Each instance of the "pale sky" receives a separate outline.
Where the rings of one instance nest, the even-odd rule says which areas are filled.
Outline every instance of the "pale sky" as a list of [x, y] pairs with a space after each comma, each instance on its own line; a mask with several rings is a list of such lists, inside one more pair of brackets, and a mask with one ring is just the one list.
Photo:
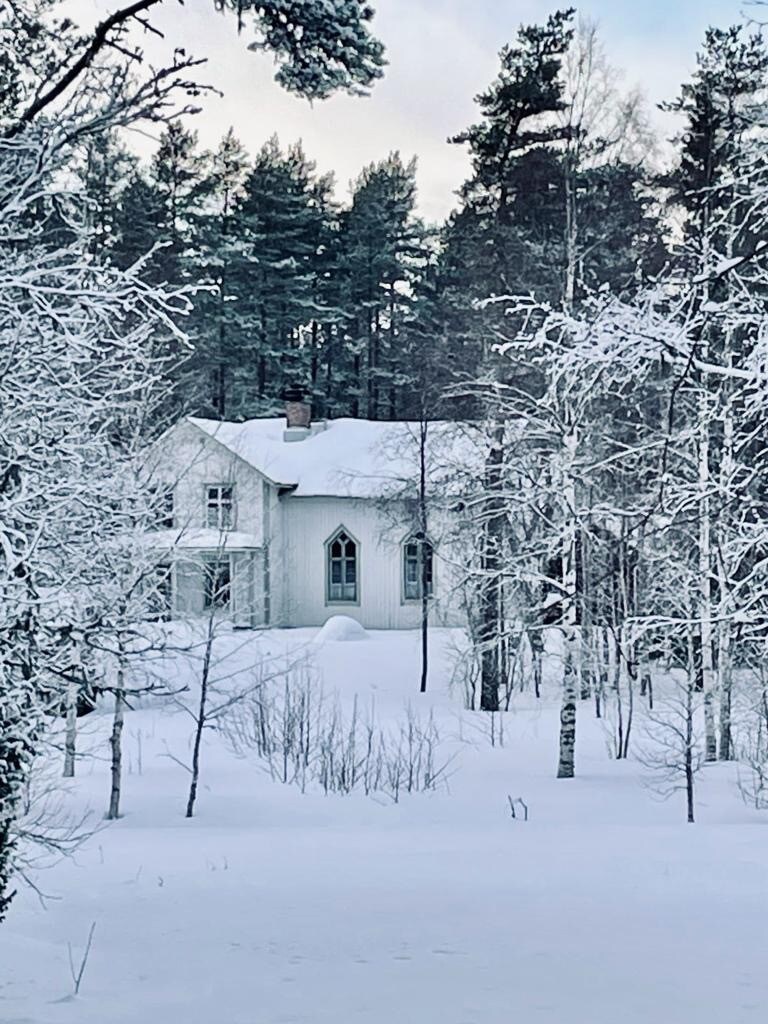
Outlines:
[[[340, 197], [363, 166], [398, 149], [406, 159], [417, 155], [420, 212], [429, 219], [442, 219], [454, 205], [454, 193], [465, 177], [470, 162], [461, 147], [448, 145], [445, 140], [475, 120], [473, 97], [495, 77], [498, 49], [514, 38], [519, 23], [542, 21], [554, 9], [568, 5], [547, 0], [371, 0], [376, 10], [375, 31], [387, 46], [388, 68], [368, 99], [339, 96], [311, 105], [284, 92], [271, 81], [272, 62], [269, 56], [247, 52], [248, 30], [238, 39], [234, 18], [216, 13], [212, 0], [186, 0], [185, 6], [167, 0], [151, 20], [167, 33], [167, 45], [147, 36], [146, 51], [155, 59], [175, 45], [209, 61], [200, 78], [220, 89], [225, 96], [206, 98], [203, 112], [192, 120], [204, 147], [213, 147], [230, 125], [251, 154], [275, 131], [284, 144], [300, 139], [320, 170], [336, 172]], [[709, 23], [722, 27], [742, 19], [746, 0], [587, 0], [577, 8], [580, 15], [597, 21], [612, 64], [623, 70], [626, 87], [640, 86], [652, 108], [662, 100], [673, 98], [694, 67], [694, 54]], [[67, 7], [83, 25], [117, 7], [119, 0], [67, 0]], [[654, 115], [663, 137], [675, 129], [667, 115]], [[137, 139], [137, 148], [146, 153], [147, 144]]]

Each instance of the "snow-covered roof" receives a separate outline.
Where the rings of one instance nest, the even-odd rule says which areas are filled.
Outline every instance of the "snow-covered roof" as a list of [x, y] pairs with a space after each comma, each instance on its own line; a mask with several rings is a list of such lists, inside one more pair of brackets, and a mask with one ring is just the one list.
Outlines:
[[[286, 426], [285, 418], [265, 418], [236, 423], [189, 417], [191, 423], [245, 461], [274, 483], [291, 488], [294, 495], [302, 497], [327, 496], [370, 498], [397, 492], [399, 483], [416, 480], [418, 472], [419, 424], [410, 422], [385, 422], [343, 418], [314, 425], [312, 435], [297, 441], [285, 441], [283, 436]], [[429, 424], [429, 436], [435, 441], [456, 430], [456, 425], [438, 422]], [[436, 449], [437, 444], [429, 444], [427, 449]]]

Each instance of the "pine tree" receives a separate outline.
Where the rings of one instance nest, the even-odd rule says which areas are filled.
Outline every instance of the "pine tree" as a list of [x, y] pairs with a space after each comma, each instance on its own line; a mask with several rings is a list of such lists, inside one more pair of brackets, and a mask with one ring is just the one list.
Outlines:
[[119, 263], [123, 244], [123, 232], [129, 225], [129, 221], [123, 215], [123, 197], [126, 190], [126, 181], [131, 181], [137, 172], [137, 160], [124, 148], [114, 132], [98, 135], [88, 140], [81, 172], [81, 177], [87, 202], [89, 225], [89, 244], [94, 255], [103, 259], [113, 259]]
[[197, 148], [197, 133], [186, 129], [180, 121], [173, 121], [165, 128], [151, 163], [150, 181], [155, 188], [159, 202], [160, 219], [156, 226], [156, 237], [165, 246], [158, 253], [155, 260], [159, 273], [164, 280], [177, 283], [196, 278], [195, 267], [197, 216], [202, 192], [203, 172], [203, 159]]
[[414, 215], [416, 160], [404, 165], [398, 153], [393, 153], [386, 160], [366, 168], [355, 183], [351, 205], [343, 219], [342, 242], [347, 285], [346, 302], [350, 317], [347, 344], [351, 356], [353, 377], [358, 383], [353, 395], [352, 412], [372, 419], [395, 418], [399, 412], [398, 393], [404, 383], [399, 334], [409, 303], [409, 293], [424, 255], [422, 227]]
[[153, 250], [161, 240], [157, 229], [162, 217], [162, 198], [158, 188], [150, 182], [144, 171], [137, 166], [125, 184], [114, 213], [114, 226], [115, 236], [112, 241], [111, 255], [116, 265], [125, 269], [142, 260], [144, 266], [143, 273], [146, 279], [157, 283], [164, 279], [164, 270], [161, 260]]
[[314, 255], [310, 263], [310, 322], [306, 330], [307, 358], [307, 375], [304, 381], [312, 398], [313, 406], [317, 415], [336, 415], [348, 411], [347, 403], [351, 385], [346, 373], [349, 361], [345, 359], [345, 328], [350, 319], [350, 312], [346, 304], [346, 289], [339, 208], [333, 197], [334, 181], [332, 175], [322, 175], [312, 185], [311, 204], [315, 214], [312, 220], [312, 232]]
[[504, 617], [504, 557], [509, 541], [504, 502], [506, 411], [500, 402], [500, 388], [511, 386], [523, 393], [535, 394], [537, 385], [526, 360], [502, 366], [496, 355], [494, 343], [505, 331], [507, 319], [503, 305], [476, 306], [476, 302], [494, 295], [526, 293], [533, 287], [556, 298], [559, 255], [563, 234], [557, 231], [558, 174], [552, 146], [568, 137], [568, 129], [559, 117], [564, 110], [562, 63], [573, 36], [571, 9], [553, 14], [544, 25], [520, 28], [517, 46], [506, 46], [501, 52], [499, 77], [477, 99], [483, 118], [451, 141], [471, 147], [473, 174], [461, 190], [461, 208], [448, 226], [446, 259], [452, 276], [447, 294], [461, 314], [455, 319], [461, 333], [454, 347], [475, 348], [471, 362], [466, 365], [470, 392], [480, 399], [480, 414], [486, 424], [485, 495], [477, 514], [477, 621], [472, 628], [481, 668], [481, 709], [497, 711], [505, 669], [502, 636]]
[[[242, 251], [232, 275], [232, 290], [236, 303], [241, 358], [235, 371], [233, 404], [237, 415], [255, 415], [276, 409], [287, 386], [308, 384], [310, 355], [306, 335], [315, 314], [314, 295], [319, 241], [325, 210], [319, 201], [314, 166], [306, 157], [300, 144], [292, 146], [283, 154], [275, 136], [261, 149], [246, 182], [236, 213]], [[328, 183], [320, 191], [328, 191]]]
[[233, 370], [239, 358], [238, 307], [230, 292], [230, 285], [242, 255], [241, 226], [238, 216], [238, 202], [242, 195], [248, 168], [247, 155], [231, 128], [224, 136], [215, 152], [206, 156], [206, 166], [200, 189], [200, 210], [196, 212], [198, 284], [204, 287], [195, 297], [193, 319], [196, 349], [184, 368], [183, 394], [186, 406], [199, 414], [225, 418], [230, 415]]

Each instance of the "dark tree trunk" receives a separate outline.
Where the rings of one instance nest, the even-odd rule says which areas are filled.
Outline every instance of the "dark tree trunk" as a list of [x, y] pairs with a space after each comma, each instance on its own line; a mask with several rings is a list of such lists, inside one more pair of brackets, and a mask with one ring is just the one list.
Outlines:
[[499, 689], [502, 683], [499, 644], [502, 628], [500, 617], [502, 585], [501, 581], [504, 526], [503, 490], [503, 423], [495, 423], [492, 429], [491, 445], [486, 462], [486, 488], [488, 496], [485, 511], [485, 521], [482, 525], [482, 540], [480, 594], [480, 614], [479, 637], [481, 652], [481, 711], [499, 711]]

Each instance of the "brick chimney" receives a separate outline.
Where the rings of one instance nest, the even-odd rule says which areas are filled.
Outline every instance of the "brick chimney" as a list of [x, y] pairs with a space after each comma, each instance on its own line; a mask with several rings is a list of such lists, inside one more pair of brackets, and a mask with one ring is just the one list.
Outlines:
[[302, 388], [294, 386], [289, 388], [284, 392], [286, 425], [283, 438], [286, 442], [300, 441], [311, 435], [311, 405], [306, 399], [306, 394]]

